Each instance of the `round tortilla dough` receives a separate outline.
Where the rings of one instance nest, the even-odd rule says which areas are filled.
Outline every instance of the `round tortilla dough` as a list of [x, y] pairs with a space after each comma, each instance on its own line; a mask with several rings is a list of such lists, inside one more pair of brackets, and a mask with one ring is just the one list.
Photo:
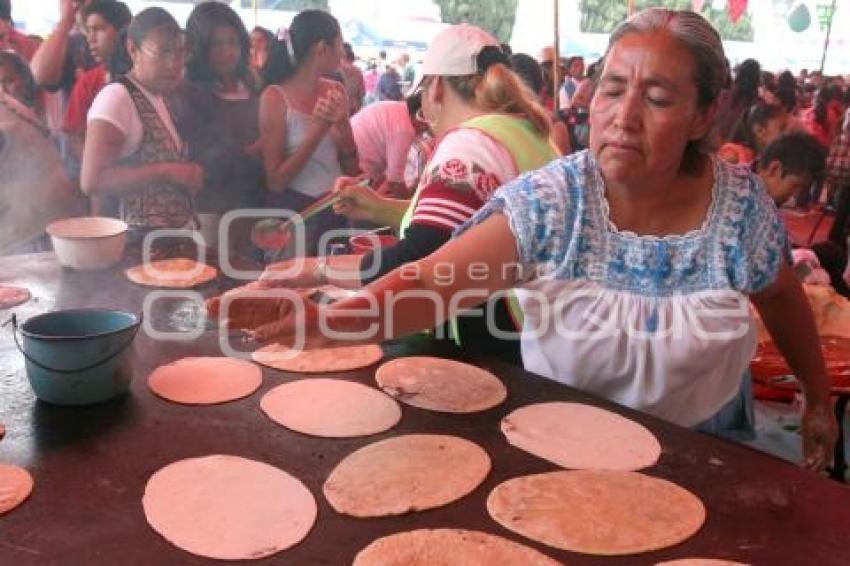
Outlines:
[[655, 566], [749, 566], [748, 564], [718, 559], [692, 558], [685, 558], [657, 563]]
[[172, 402], [191, 405], [205, 405], [222, 403], [246, 397], [255, 392], [262, 383], [262, 369], [249, 362], [223, 357], [187, 357], [159, 367], [150, 374], [147, 384], [156, 395]]
[[501, 430], [510, 444], [560, 466], [571, 469], [638, 470], [654, 465], [661, 455], [661, 445], [653, 434], [642, 425], [609, 411], [589, 405], [563, 402], [548, 402], [521, 407], [502, 419]]
[[503, 384], [496, 376], [485, 370], [471, 365], [451, 360], [432, 357], [419, 356], [396, 359], [383, 365], [376, 372], [376, 380], [383, 390], [400, 401], [415, 407], [439, 412], [454, 413], [470, 413], [486, 410], [501, 404], [507, 396], [507, 390]]
[[501, 537], [481, 532], [458, 529], [422, 529], [413, 531], [398, 533], [377, 539], [358, 553], [354, 560], [354, 566], [453, 566], [458, 564], [496, 566], [557, 566], [562, 564], [533, 549]]
[[695, 495], [671, 482], [634, 472], [603, 470], [578, 470], [553, 472], [511, 479], [497, 486], [488, 496], [487, 509], [493, 519], [506, 528], [521, 535], [550, 546], [570, 551], [596, 555], [626, 555], [652, 551], [676, 545], [694, 535], [706, 521], [705, 506]]
[[317, 519], [317, 505], [313, 496], [300, 481], [279, 469], [264, 463], [228, 455], [214, 455], [174, 462], [153, 474], [147, 483], [142, 502], [146, 519], [153, 529], [174, 545], [195, 555], [224, 560], [257, 559], [272, 555], [295, 545], [306, 537]]
[[328, 346], [312, 349], [297, 350], [280, 344], [269, 344], [254, 352], [252, 357], [255, 362], [281, 371], [297, 373], [332, 373], [350, 371], [368, 367], [378, 362], [383, 356], [383, 352], [379, 345], [356, 345]]
[[147, 264], [142, 264], [125, 270], [125, 274], [130, 281], [140, 285], [152, 287], [180, 289], [196, 287], [217, 278], [218, 272], [214, 267], [186, 258], [173, 258], [153, 261]]
[[30, 300], [31, 294], [29, 290], [25, 288], [19, 287], [0, 285], [0, 310], [12, 308], [22, 304]]
[[372, 435], [392, 428], [401, 419], [401, 409], [394, 400], [380, 391], [359, 383], [335, 379], [311, 378], [288, 383], [275, 387], [261, 399], [261, 408], [272, 420], [294, 431], [319, 437], [342, 438]]
[[0, 464], [0, 516], [1, 516], [16, 508], [26, 500], [32, 492], [34, 486], [34, 482], [32, 477], [28, 471], [17, 466], [5, 464]]
[[470, 493], [481, 484], [489, 472], [491, 465], [490, 458], [484, 450], [472, 442], [453, 436], [417, 434], [395, 437], [370, 444], [347, 456], [332, 472], [322, 488], [325, 496], [336, 512], [357, 517], [376, 517], [398, 515], [443, 506], [459, 499]]

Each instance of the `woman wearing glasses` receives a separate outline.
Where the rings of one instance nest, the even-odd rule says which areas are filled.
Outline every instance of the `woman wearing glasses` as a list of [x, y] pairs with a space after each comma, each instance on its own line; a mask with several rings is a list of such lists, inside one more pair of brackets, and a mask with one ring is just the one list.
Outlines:
[[129, 72], [104, 88], [96, 97], [89, 112], [81, 175], [81, 188], [88, 195], [119, 197], [120, 215], [134, 230], [141, 231], [159, 228], [176, 228], [185, 226], [193, 217], [193, 195], [203, 187], [203, 173], [200, 166], [186, 161], [184, 145], [176, 129], [165, 97], [176, 88], [182, 77], [185, 57], [183, 38], [179, 25], [167, 11], [159, 8], [148, 8], [134, 17], [128, 28], [126, 45], [132, 65]]

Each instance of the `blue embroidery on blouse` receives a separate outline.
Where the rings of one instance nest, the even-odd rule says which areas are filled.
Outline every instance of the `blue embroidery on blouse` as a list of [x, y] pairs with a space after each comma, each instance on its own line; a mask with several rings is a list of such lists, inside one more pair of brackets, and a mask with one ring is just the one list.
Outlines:
[[747, 169], [715, 161], [716, 182], [710, 211], [702, 229], [684, 235], [658, 238], [617, 231], [608, 221], [603, 182], [593, 157], [586, 151], [557, 160], [538, 170], [527, 173], [499, 189], [490, 201], [468, 222], [459, 228], [457, 234], [497, 212], [504, 212], [509, 218], [517, 239], [519, 257], [529, 273], [538, 273], [564, 280], [591, 280], [606, 288], [647, 296], [660, 297], [707, 290], [734, 290], [749, 294], [762, 290], [775, 281], [782, 263], [789, 261], [790, 253], [786, 231], [775, 207], [757, 177]]

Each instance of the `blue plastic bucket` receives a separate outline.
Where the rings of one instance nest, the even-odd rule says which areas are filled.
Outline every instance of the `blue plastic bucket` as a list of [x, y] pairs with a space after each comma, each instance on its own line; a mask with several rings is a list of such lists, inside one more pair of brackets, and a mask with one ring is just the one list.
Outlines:
[[[122, 394], [128, 390], [132, 376], [130, 347], [141, 324], [141, 317], [131, 313], [101, 309], [79, 309], [52, 312], [33, 317], [20, 326], [22, 341], [18, 346], [25, 358], [27, 377], [36, 396], [43, 401], [60, 405], [84, 405], [102, 402]], [[13, 318], [16, 341], [18, 329]]]

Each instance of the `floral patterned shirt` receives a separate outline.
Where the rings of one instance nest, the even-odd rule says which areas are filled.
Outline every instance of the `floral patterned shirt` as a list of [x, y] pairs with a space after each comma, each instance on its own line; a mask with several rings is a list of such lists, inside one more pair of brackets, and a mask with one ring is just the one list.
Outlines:
[[420, 181], [420, 190], [413, 214], [412, 225], [425, 225], [452, 231], [467, 220], [488, 201], [498, 187], [520, 174], [515, 161], [506, 148], [481, 131], [473, 128], [459, 128], [448, 133], [439, 143], [425, 168]]
[[558, 160], [501, 188], [460, 232], [498, 212], [507, 216], [516, 241], [521, 277], [517, 293], [524, 315], [522, 350], [524, 366], [529, 370], [685, 426], [694, 426], [711, 418], [736, 395], [755, 349], [756, 337], [747, 296], [763, 290], [775, 282], [782, 264], [791, 262], [787, 235], [774, 205], [757, 176], [747, 169], [714, 159], [715, 182], [712, 203], [701, 228], [683, 235], [661, 237], [643, 236], [620, 230], [610, 221], [604, 183], [593, 156], [587, 150]]

